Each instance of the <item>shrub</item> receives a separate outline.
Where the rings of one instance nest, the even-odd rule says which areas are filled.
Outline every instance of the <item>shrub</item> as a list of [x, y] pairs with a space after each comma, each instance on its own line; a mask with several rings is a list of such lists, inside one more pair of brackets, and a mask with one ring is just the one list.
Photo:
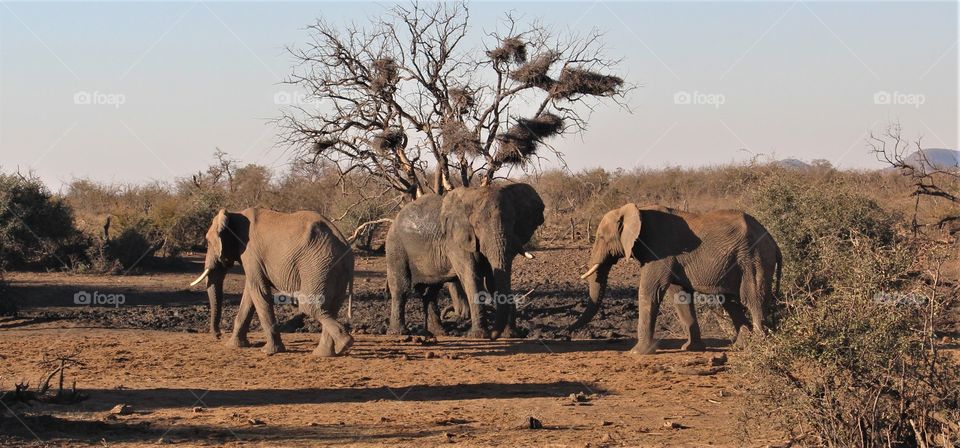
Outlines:
[[71, 209], [67, 204], [52, 195], [38, 178], [15, 175], [0, 174], [0, 241], [4, 242], [0, 249], [0, 262], [6, 263], [9, 268], [39, 267], [44, 268], [67, 268], [84, 257], [87, 243], [75, 226]]
[[13, 315], [16, 313], [17, 309], [16, 305], [9, 295], [7, 290], [8, 286], [4, 278], [4, 271], [2, 263], [0, 263], [0, 316]]
[[908, 239], [897, 215], [883, 210], [878, 204], [836, 179], [803, 184], [791, 179], [777, 178], [761, 183], [754, 196], [755, 214], [771, 232], [784, 252], [784, 309], [777, 330], [769, 337], [753, 341], [747, 347], [741, 367], [748, 404], [744, 415], [751, 421], [771, 421], [792, 434], [797, 443], [818, 446], [947, 446], [960, 440], [956, 425], [960, 400], [960, 377], [957, 366], [938, 352], [934, 323], [945, 305], [944, 298], [954, 296], [939, 281], [939, 265], [935, 257], [921, 257], [937, 248], [920, 240]]
[[[753, 214], [766, 227], [777, 242], [783, 254], [785, 267], [783, 287], [789, 292], [788, 296], [797, 296], [806, 293], [828, 293], [839, 287], [864, 288], [888, 286], [880, 279], [876, 279], [870, 284], [865, 284], [865, 276], [881, 273], [903, 272], [906, 263], [899, 245], [900, 217], [895, 213], [884, 210], [873, 200], [854, 191], [852, 187], [839, 179], [817, 183], [808, 179], [772, 176], [757, 185], [752, 197]], [[876, 264], [891, 264], [895, 266], [880, 267]]]

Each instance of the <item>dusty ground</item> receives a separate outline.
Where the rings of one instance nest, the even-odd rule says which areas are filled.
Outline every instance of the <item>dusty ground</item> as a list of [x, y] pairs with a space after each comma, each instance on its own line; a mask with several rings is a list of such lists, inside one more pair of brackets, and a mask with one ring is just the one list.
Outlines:
[[[536, 288], [521, 308], [522, 324], [529, 332], [528, 339], [490, 342], [443, 336], [435, 343], [412, 337], [384, 336], [388, 303], [383, 297], [383, 258], [360, 256], [352, 325], [358, 341], [348, 358], [322, 359], [310, 356], [318, 338], [308, 325], [304, 332], [282, 335], [289, 352], [267, 357], [255, 348], [229, 350], [206, 333], [206, 296], [201, 290], [185, 288], [201, 269], [194, 262], [179, 269], [122, 276], [75, 275], [56, 273], [11, 273], [6, 276], [23, 311], [18, 318], [0, 320], [0, 388], [8, 390], [22, 378], [35, 385], [45, 370], [39, 365], [45, 356], [77, 352], [85, 367], [69, 369], [67, 378], [91, 398], [73, 405], [36, 404], [12, 408], [17, 417], [0, 419], [0, 443], [10, 445], [148, 444], [293, 446], [323, 444], [431, 446], [450, 443], [486, 446], [622, 446], [759, 446], [782, 443], [780, 434], [753, 434], [745, 439], [739, 416], [738, 378], [729, 370], [738, 360], [736, 352], [727, 352], [722, 325], [704, 316], [710, 352], [695, 354], [676, 351], [682, 341], [669, 331], [669, 318], [661, 332], [666, 350], [654, 356], [636, 357], [625, 353], [634, 342], [636, 319], [636, 264], [622, 263], [615, 268], [605, 312], [586, 330], [571, 336], [562, 328], [575, 319], [586, 288], [577, 278], [586, 255], [586, 248], [558, 246], [539, 250], [537, 260], [517, 259], [516, 289], [523, 292]], [[72, 300], [78, 291], [125, 295], [125, 303], [119, 307], [78, 306]], [[226, 286], [231, 300], [224, 323], [230, 322], [242, 287], [242, 275], [231, 275]], [[408, 321], [413, 332], [420, 326], [420, 301], [408, 302]], [[107, 412], [118, 404], [130, 404], [133, 414], [114, 416]], [[529, 430], [529, 416], [541, 421], [544, 429]], [[466, 326], [450, 322], [447, 331], [457, 335]], [[726, 353], [730, 362], [723, 364], [712, 359]], [[263, 341], [260, 332], [252, 332], [252, 341]], [[585, 394], [577, 402], [570, 394]]]

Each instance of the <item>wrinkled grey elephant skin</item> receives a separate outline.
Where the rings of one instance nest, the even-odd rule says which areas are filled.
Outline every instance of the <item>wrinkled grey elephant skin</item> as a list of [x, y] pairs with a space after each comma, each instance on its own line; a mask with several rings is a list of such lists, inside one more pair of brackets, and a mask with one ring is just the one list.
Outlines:
[[704, 350], [696, 314], [696, 304], [704, 298], [721, 304], [732, 320], [738, 337], [752, 325], [754, 333], [763, 334], [779, 287], [782, 256], [777, 244], [765, 228], [749, 214], [733, 210], [721, 210], [704, 213], [689, 213], [658, 206], [640, 208], [630, 203], [606, 213], [598, 226], [596, 238], [588, 263], [589, 269], [582, 277], [589, 280], [589, 298], [585, 311], [570, 329], [575, 330], [588, 323], [600, 308], [611, 267], [623, 257], [636, 259], [641, 265], [638, 292], [638, 343], [631, 351], [640, 354], [651, 354], [657, 349], [654, 331], [661, 303], [665, 301], [674, 303], [688, 337], [683, 349], [694, 351]]
[[351, 293], [354, 270], [354, 260], [351, 248], [337, 228], [320, 214], [307, 211], [281, 213], [265, 209], [251, 208], [238, 213], [219, 211], [206, 235], [207, 247], [204, 272], [193, 284], [205, 280], [210, 303], [210, 330], [218, 339], [223, 300], [223, 282], [228, 269], [236, 262], [243, 266], [245, 277], [243, 294], [231, 337], [227, 342], [228, 346], [242, 347], [249, 346], [247, 335], [253, 315], [256, 311], [267, 340], [263, 350], [270, 355], [284, 350], [277, 325], [273, 307], [277, 294], [295, 297], [301, 313], [315, 318], [321, 327], [321, 340], [314, 353], [320, 356], [343, 355], [354, 342], [345, 327], [336, 320], [341, 306]]
[[[391, 297], [390, 334], [406, 332], [404, 309], [407, 294], [414, 289], [424, 297], [424, 317], [427, 332], [443, 334], [436, 299], [440, 288], [446, 283], [453, 285], [450, 292], [461, 291], [454, 301], [466, 299], [472, 324], [467, 337], [483, 338], [488, 336], [480, 311], [481, 299], [499, 297], [505, 300], [495, 300], [496, 318], [490, 338], [519, 336], [516, 324], [516, 303], [509, 302], [513, 261], [543, 222], [543, 202], [535, 190], [527, 184], [516, 183], [483, 187], [457, 188], [441, 196], [433, 194], [423, 196], [404, 207], [398, 214], [387, 235], [386, 248], [388, 289]], [[465, 306], [459, 316], [467, 317]]]

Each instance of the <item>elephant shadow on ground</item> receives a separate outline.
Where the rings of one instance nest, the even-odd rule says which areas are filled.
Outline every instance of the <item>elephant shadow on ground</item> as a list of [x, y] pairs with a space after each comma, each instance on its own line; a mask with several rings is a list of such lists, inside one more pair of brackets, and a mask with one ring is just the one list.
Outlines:
[[[636, 343], [636, 338], [612, 338], [610, 339], [571, 340], [550, 340], [546, 339], [511, 341], [443, 341], [438, 345], [453, 352], [462, 353], [466, 356], [510, 356], [520, 354], [557, 354], [562, 353], [607, 351], [628, 352]], [[707, 346], [706, 352], [714, 352], [727, 351], [731, 344], [731, 340], [706, 338], [703, 340]], [[680, 350], [685, 340], [681, 339], [660, 339], [658, 347], [665, 350]]]
[[356, 443], [359, 437], [368, 442], [390, 443], [391, 440], [439, 436], [444, 430], [404, 428], [392, 428], [384, 431], [384, 424], [370, 425], [323, 424], [304, 427], [295, 427], [272, 425], [243, 426], [226, 427], [219, 425], [188, 424], [154, 425], [143, 422], [133, 423], [97, 420], [79, 420], [47, 415], [23, 415], [16, 419], [0, 419], [0, 444], [18, 447], [17, 437], [23, 441], [37, 439], [42, 446], [55, 445], [59, 441], [96, 440], [105, 443], [131, 442], [152, 444], [161, 443], [195, 442], [202, 439], [219, 445], [241, 442], [261, 442], [265, 440], [278, 441], [297, 441], [306, 440], [345, 444]]
[[445, 385], [413, 384], [389, 387], [385, 385], [375, 386], [335, 388], [221, 390], [200, 390], [165, 388], [147, 389], [104, 389], [84, 390], [94, 398], [83, 407], [95, 412], [107, 411], [117, 403], [129, 403], [137, 412], [148, 412], [162, 409], [200, 406], [207, 408], [243, 406], [261, 406], [302, 404], [357, 403], [390, 400], [422, 402], [470, 400], [475, 399], [506, 399], [552, 397], [564, 397], [584, 390], [587, 386], [596, 393], [606, 393], [598, 385], [571, 381], [559, 381], [547, 383], [472, 383]]

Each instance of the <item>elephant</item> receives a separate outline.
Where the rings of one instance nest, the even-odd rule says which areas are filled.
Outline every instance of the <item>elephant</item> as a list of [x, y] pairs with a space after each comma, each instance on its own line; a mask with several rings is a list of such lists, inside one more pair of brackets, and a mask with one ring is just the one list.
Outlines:
[[580, 279], [589, 279], [589, 300], [583, 313], [569, 329], [576, 330], [588, 323], [599, 309], [605, 292], [611, 267], [622, 258], [635, 258], [641, 265], [638, 292], [638, 342], [631, 352], [639, 354], [649, 354], [656, 351], [657, 345], [654, 334], [659, 308], [664, 297], [672, 298], [687, 336], [683, 349], [691, 351], [705, 350], [696, 316], [697, 293], [702, 293], [717, 297], [732, 321], [736, 334], [735, 343], [744, 329], [763, 334], [767, 325], [768, 312], [774, 304], [775, 292], [779, 294], [782, 260], [780, 249], [771, 235], [754, 217], [737, 210], [719, 210], [702, 213], [690, 213], [659, 206], [639, 207], [632, 202], [605, 214], [598, 226], [595, 241], [589, 259], [589, 269]]
[[[218, 339], [223, 302], [223, 283], [228, 269], [236, 262], [244, 268], [245, 284], [239, 310], [235, 320], [232, 337], [226, 342], [228, 346], [241, 347], [249, 346], [247, 335], [255, 309], [267, 340], [262, 350], [269, 355], [286, 350], [280, 339], [272, 302], [286, 301], [292, 297], [297, 299], [300, 312], [316, 319], [321, 325], [321, 341], [313, 353], [319, 356], [345, 355], [353, 343], [353, 339], [342, 324], [336, 320], [340, 307], [352, 293], [354, 259], [351, 247], [336, 227], [320, 214], [308, 211], [285, 213], [259, 208], [249, 208], [237, 213], [219, 210], [206, 234], [207, 248], [204, 271], [190, 286], [196, 285], [205, 280], [210, 306], [210, 332]], [[291, 296], [274, 294], [281, 291], [295, 293]]]
[[407, 294], [413, 289], [423, 297], [425, 332], [443, 335], [436, 298], [440, 288], [448, 282], [451, 293], [461, 292], [453, 301], [462, 303], [466, 297], [467, 305], [460, 310], [460, 317], [466, 317], [468, 307], [471, 324], [467, 337], [486, 338], [488, 334], [482, 321], [480, 306], [483, 298], [503, 298], [507, 300], [496, 300], [496, 321], [490, 337], [518, 337], [519, 333], [516, 326], [516, 305], [509, 300], [513, 259], [521, 253], [528, 258], [534, 257], [523, 249], [543, 221], [544, 204], [534, 187], [521, 183], [513, 184], [454, 188], [443, 195], [427, 194], [406, 205], [398, 214], [387, 234], [386, 247], [388, 289], [391, 299], [389, 334], [399, 334], [406, 331], [404, 311]]

